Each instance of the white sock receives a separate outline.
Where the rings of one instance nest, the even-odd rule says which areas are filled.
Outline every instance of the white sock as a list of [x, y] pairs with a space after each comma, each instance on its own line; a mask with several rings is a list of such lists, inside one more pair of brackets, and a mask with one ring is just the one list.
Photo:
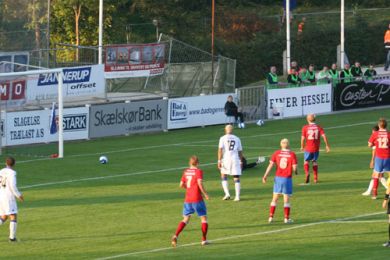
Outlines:
[[17, 222], [12, 220], [10, 222], [10, 234], [9, 238], [11, 239], [15, 239], [16, 235], [17, 226]]
[[222, 180], [222, 185], [225, 195], [226, 196], [230, 196], [229, 190], [228, 187], [228, 181], [226, 180]]
[[366, 192], [369, 193], [371, 193], [373, 186], [373, 180], [372, 178], [369, 184], [369, 186]]
[[387, 187], [388, 189], [387, 184], [386, 178], [382, 177], [380, 179], [381, 184], [385, 187], [383, 188], [387, 189]]
[[238, 199], [240, 198], [240, 182], [235, 182], [235, 198]]

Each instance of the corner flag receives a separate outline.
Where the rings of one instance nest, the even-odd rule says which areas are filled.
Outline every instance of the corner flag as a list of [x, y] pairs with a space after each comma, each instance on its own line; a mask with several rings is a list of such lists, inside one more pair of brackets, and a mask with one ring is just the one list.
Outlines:
[[53, 102], [52, 107], [51, 115], [50, 126], [50, 134], [55, 134], [57, 131], [56, 117], [55, 108], [55, 102]]

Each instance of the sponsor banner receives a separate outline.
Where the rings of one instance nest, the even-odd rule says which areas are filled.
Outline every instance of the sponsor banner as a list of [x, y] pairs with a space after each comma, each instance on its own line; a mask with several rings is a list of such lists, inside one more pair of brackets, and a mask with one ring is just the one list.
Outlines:
[[139, 77], [145, 77], [163, 74], [165, 65], [165, 43], [156, 43], [154, 44], [128, 45], [113, 45], [105, 47], [105, 78], [116, 78]]
[[14, 80], [1, 80], [1, 77], [0, 80], [0, 99], [3, 105], [4, 105], [9, 108], [16, 107], [23, 105], [26, 101], [25, 95], [26, 89], [26, 80], [22, 79]]
[[381, 80], [377, 80], [363, 81], [359, 81], [347, 83], [343, 83], [337, 84], [334, 93], [334, 110], [340, 110], [360, 108], [388, 105], [390, 104], [390, 79], [385, 79]]
[[90, 123], [89, 127], [90, 131], [90, 138], [138, 133], [144, 133], [149, 132], [162, 131], [167, 129], [167, 100], [152, 100], [148, 101], [144, 101], [127, 103], [120, 103], [90, 106]]
[[[57, 141], [58, 139], [58, 132], [52, 134], [50, 133], [51, 109], [45, 110], [26, 111], [16, 112], [10, 112], [5, 114], [5, 120], [4, 118], [5, 125], [3, 127], [4, 132], [3, 145], [8, 146], [26, 144], [41, 143]], [[64, 140], [69, 140], [88, 139], [88, 131], [89, 109], [86, 107], [81, 107], [79, 108], [74, 108], [64, 109], [63, 121], [64, 133]], [[58, 111], [56, 111], [56, 119], [58, 124]]]
[[[90, 66], [69, 68], [63, 69], [63, 94], [64, 98], [86, 96], [95, 97], [99, 96], [103, 97], [105, 94], [105, 82], [103, 70], [103, 65], [94, 65]], [[27, 80], [27, 101], [43, 100], [47, 99], [52, 100], [56, 100], [58, 96], [58, 81], [56, 73], [51, 73], [47, 74], [40, 74], [36, 77]]]
[[223, 94], [207, 96], [187, 97], [185, 98], [169, 99], [168, 104], [168, 129], [174, 129], [191, 127], [211, 125], [219, 124], [223, 124], [227, 121], [224, 109], [225, 104], [229, 95], [235, 96], [234, 92], [229, 94]]
[[330, 84], [317, 86], [311, 86], [292, 88], [269, 89], [267, 92], [268, 96], [267, 101], [268, 118], [280, 117], [281, 113], [283, 117], [293, 117], [305, 115], [311, 113], [326, 113], [332, 111], [332, 101], [331, 103], [332, 88]]

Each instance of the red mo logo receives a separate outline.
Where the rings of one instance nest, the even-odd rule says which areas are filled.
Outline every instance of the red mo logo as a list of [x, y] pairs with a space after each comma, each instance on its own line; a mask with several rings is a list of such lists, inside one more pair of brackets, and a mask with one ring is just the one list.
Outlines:
[[12, 100], [20, 100], [25, 99], [26, 81], [24, 80], [16, 80], [14, 81], [6, 81], [0, 82], [0, 99], [3, 100], [7, 101]]

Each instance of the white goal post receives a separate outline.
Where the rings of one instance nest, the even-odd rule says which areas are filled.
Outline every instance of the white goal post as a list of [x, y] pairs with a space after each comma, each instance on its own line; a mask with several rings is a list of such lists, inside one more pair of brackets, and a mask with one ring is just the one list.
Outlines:
[[[61, 68], [57, 68], [55, 69], [46, 69], [32, 70], [20, 72], [18, 72], [0, 73], [0, 80], [1, 82], [1, 78], [8, 77], [16, 77], [36, 75], [54, 73], [57, 75], [58, 85], [58, 141], [58, 158], [63, 158], [64, 156], [64, 148], [63, 121], [63, 69]], [[0, 152], [2, 147], [1, 141], [1, 137], [0, 139]]]

